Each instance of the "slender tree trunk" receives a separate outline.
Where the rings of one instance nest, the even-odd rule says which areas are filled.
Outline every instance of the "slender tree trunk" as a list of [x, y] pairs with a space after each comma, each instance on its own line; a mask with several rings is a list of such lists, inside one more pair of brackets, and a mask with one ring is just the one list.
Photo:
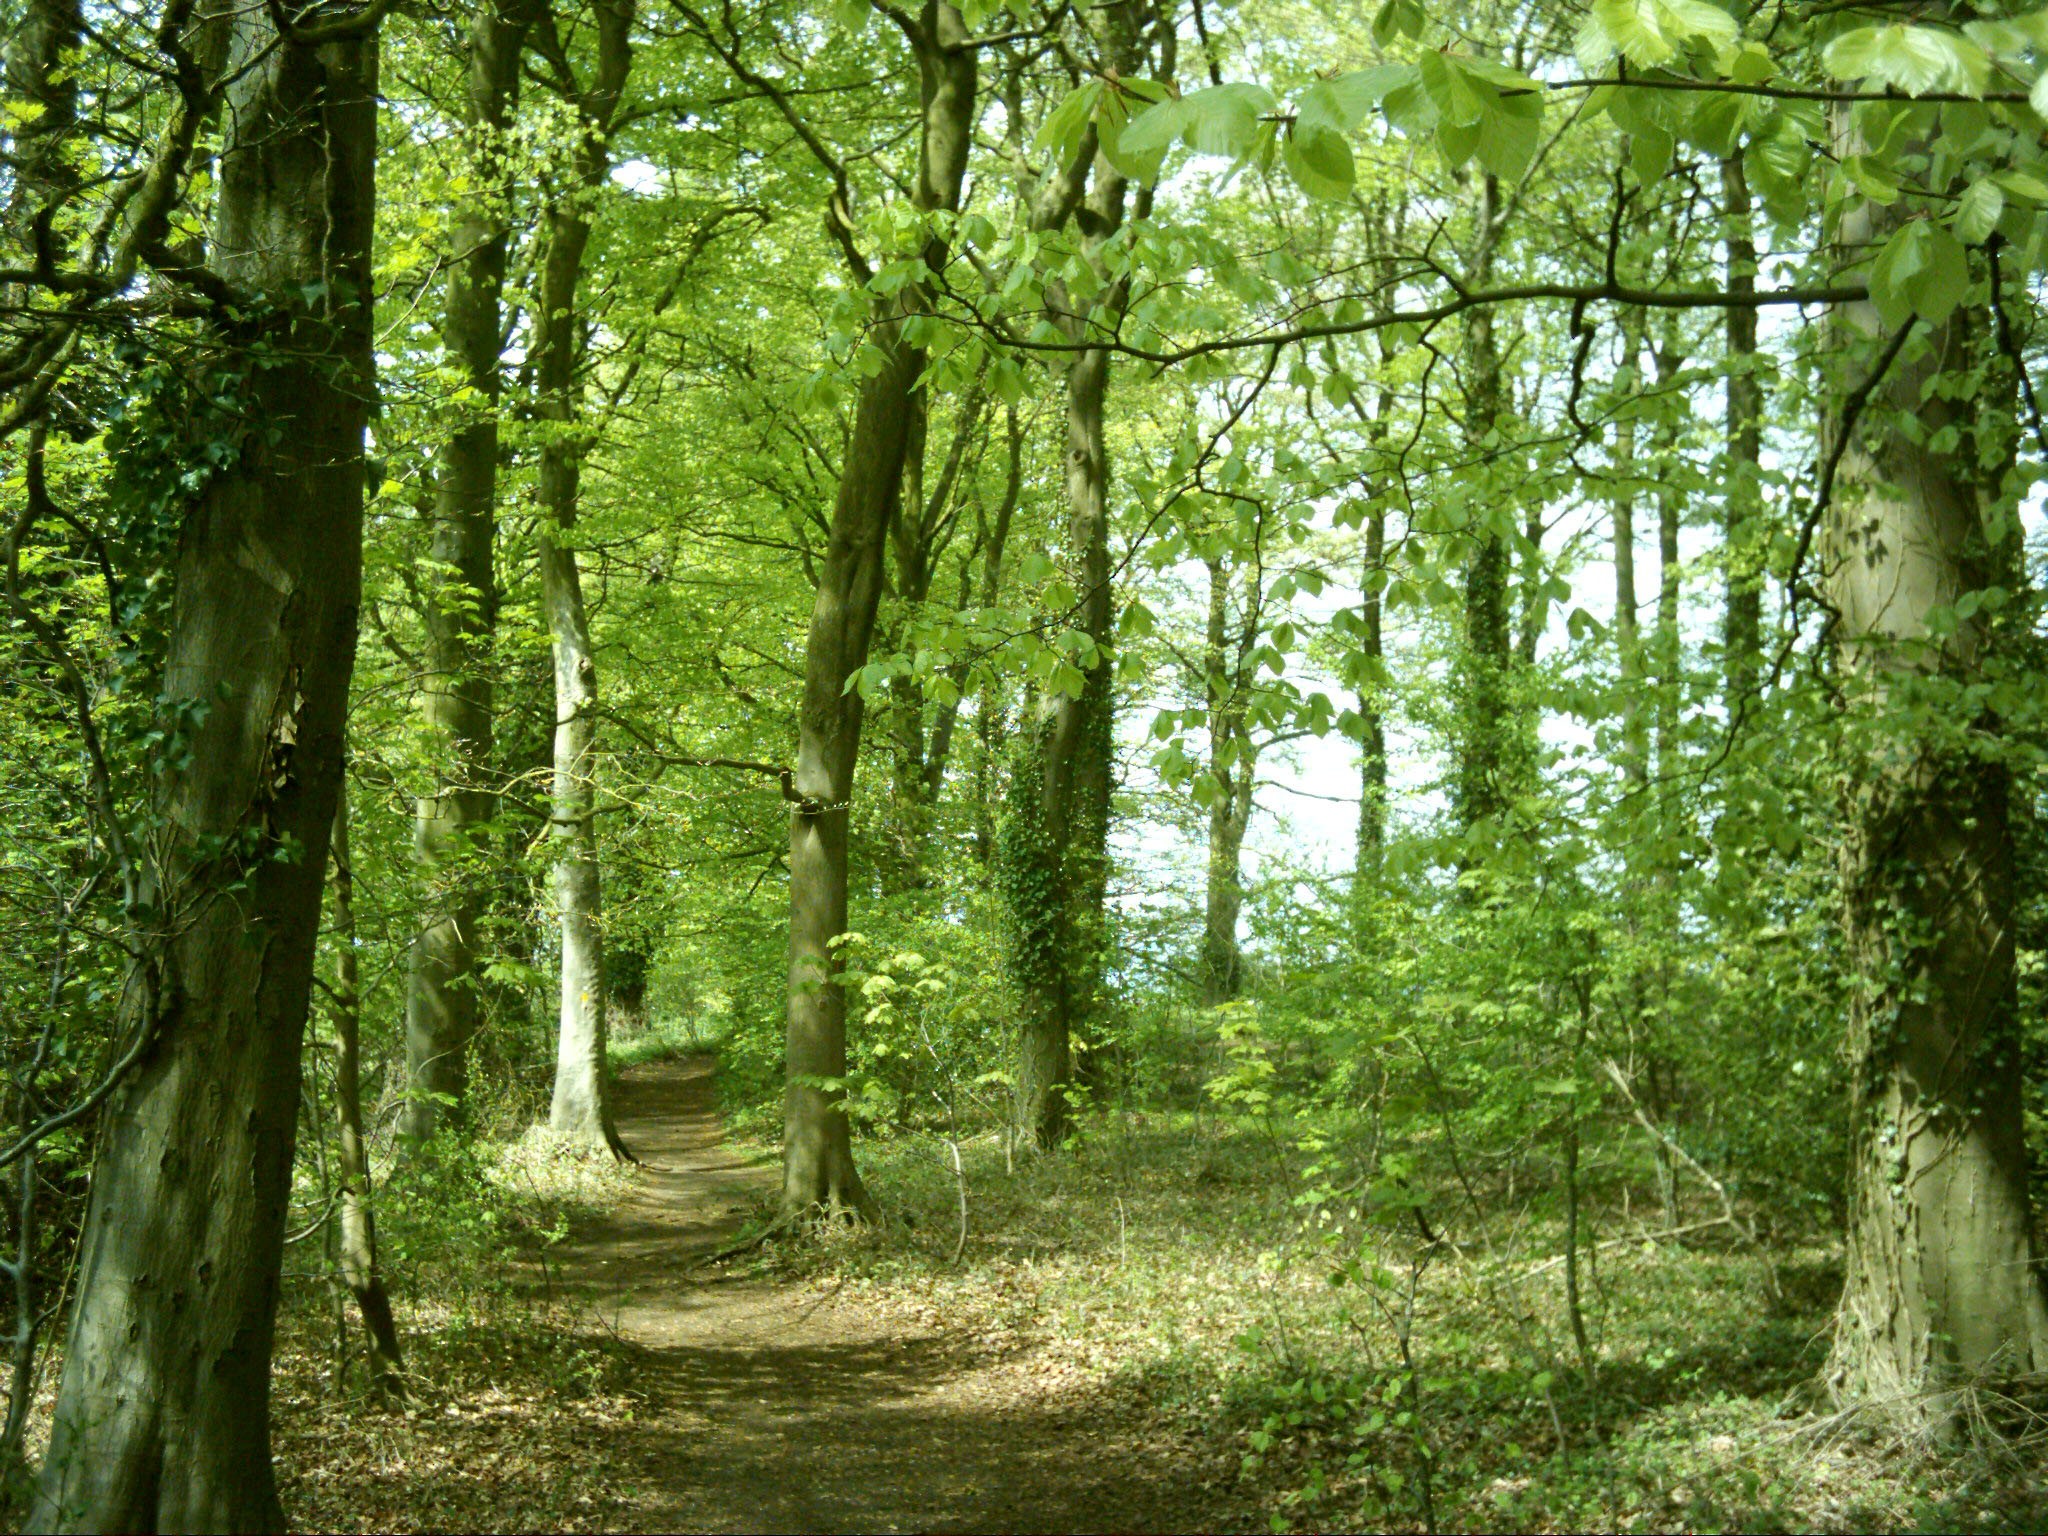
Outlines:
[[378, 1268], [369, 1165], [363, 1128], [360, 1082], [360, 992], [345, 781], [338, 789], [331, 852], [337, 969], [333, 1014], [336, 1043], [336, 1125], [339, 1156], [339, 1267], [342, 1281], [357, 1302], [364, 1328], [372, 1395], [391, 1403], [405, 1398], [402, 1355], [391, 1304]]
[[[1621, 765], [1628, 787], [1638, 790], [1647, 783], [1649, 755], [1643, 695], [1644, 677], [1637, 576], [1635, 563], [1637, 474], [1636, 453], [1637, 421], [1633, 411], [1626, 411], [1616, 423], [1614, 458], [1615, 489], [1612, 502], [1613, 556], [1616, 584], [1615, 629], [1621, 684], [1622, 745]], [[1627, 377], [1640, 381], [1642, 341], [1640, 313], [1632, 311], [1624, 317], [1622, 370]]]
[[[846, 1071], [845, 1004], [834, 947], [848, 927], [848, 815], [863, 719], [863, 700], [846, 683], [868, 659], [883, 582], [886, 540], [898, 504], [925, 354], [902, 337], [902, 315], [923, 297], [908, 289], [898, 307], [875, 327], [870, 343], [881, 352], [880, 366], [861, 386], [816, 591], [808, 635], [791, 826], [791, 919], [787, 1025], [783, 1200], [787, 1211], [860, 1211], [870, 1204], [854, 1167], [839, 1085]], [[922, 211], [958, 209], [975, 112], [976, 64], [964, 18], [952, 4], [926, 0], [915, 28], [921, 80], [920, 153], [913, 203]], [[947, 248], [935, 239], [925, 254], [933, 271], [943, 266]]]
[[[1512, 644], [1509, 591], [1510, 563], [1508, 539], [1490, 523], [1491, 509], [1475, 503], [1469, 510], [1475, 524], [1465, 570], [1463, 639], [1457, 669], [1457, 731], [1452, 796], [1456, 819], [1467, 829], [1498, 818], [1512, 800], [1513, 725], [1509, 697]], [[1468, 313], [1465, 340], [1467, 449], [1477, 458], [1496, 450], [1502, 423], [1501, 360], [1491, 312], [1483, 307]], [[1481, 176], [1477, 212], [1482, 254], [1474, 266], [1473, 282], [1483, 282], [1489, 275], [1499, 192], [1494, 176]]]
[[[1764, 387], [1758, 373], [1757, 311], [1741, 304], [1729, 306], [1726, 317], [1726, 400], [1727, 446], [1724, 504], [1726, 587], [1724, 634], [1725, 700], [1730, 718], [1756, 697], [1760, 679], [1762, 612], [1762, 536], [1761, 435]], [[1757, 267], [1751, 200], [1740, 148], [1722, 162], [1724, 210], [1727, 221], [1727, 276], [1730, 292], [1740, 295], [1755, 292]]]
[[[1990, 349], [1978, 316], [1962, 310], [1937, 327], [1921, 325], [1874, 388], [1868, 376], [1895, 334], [1867, 301], [1833, 311], [1835, 401], [1869, 387], [1871, 405], [1847, 440], [1831, 418], [1822, 448], [1841, 457], [1824, 531], [1839, 664], [1848, 696], [1842, 884], [1851, 1078], [1850, 1205], [1846, 1278], [1828, 1381], [1843, 1402], [1872, 1406], [1905, 1423], [1944, 1428], [1964, 1411], [1950, 1389], [1980, 1379], [2009, 1380], [2048, 1370], [2048, 1309], [2029, 1202], [2017, 1009], [2011, 788], [1998, 717], [1969, 691], [1991, 674], [1998, 628], [1987, 612], [1955, 613], [1964, 596], [2013, 583], [2018, 522], [2008, 475], [2014, 419], [2008, 378], [2001, 409], [1978, 393], [1955, 401], [1932, 380], [1982, 366]], [[1863, 205], [1843, 215], [1837, 235], [1845, 262], [1866, 259], [1896, 225], [1900, 212]], [[1863, 147], [1839, 108], [1835, 148], [1846, 155]]]
[[1361, 621], [1358, 645], [1366, 676], [1358, 696], [1363, 739], [1362, 744], [1359, 814], [1355, 864], [1359, 877], [1380, 872], [1386, 843], [1388, 766], [1385, 714], [1383, 703], [1384, 680], [1383, 595], [1385, 576], [1386, 512], [1377, 498], [1365, 524], [1364, 561], [1361, 576]]
[[[1663, 472], [1663, 463], [1677, 451], [1675, 426], [1660, 426], [1655, 435], [1659, 553], [1659, 587], [1653, 648], [1656, 679], [1653, 746], [1659, 803], [1664, 809], [1662, 835], [1668, 839], [1677, 830], [1670, 823], [1675, 812], [1677, 776], [1682, 765], [1683, 749], [1679, 736], [1683, 691], [1683, 645], [1680, 626], [1683, 573], [1679, 549], [1684, 500]], [[1666, 333], [1655, 353], [1659, 385], [1668, 385], [1684, 364], [1677, 351], [1679, 341], [1675, 321], [1667, 323]]]
[[552, 891], [560, 925], [561, 953], [559, 1040], [549, 1124], [559, 1134], [627, 1158], [613, 1123], [608, 1098], [606, 1005], [597, 814], [595, 733], [598, 699], [595, 657], [574, 547], [569, 544], [579, 513], [581, 459], [589, 443], [579, 424], [583, 328], [576, 302], [591, 230], [590, 206], [608, 178], [610, 159], [607, 139], [630, 68], [633, 0], [596, 0], [597, 54], [592, 82], [576, 103], [581, 131], [574, 188], [548, 215], [548, 237], [542, 272], [536, 377], [539, 413], [552, 429], [542, 448], [538, 490], [545, 515], [538, 549], [543, 595], [554, 657], [555, 713], [551, 799]]
[[1210, 592], [1206, 632], [1206, 679], [1212, 796], [1208, 806], [1208, 850], [1204, 930], [1200, 970], [1202, 1004], [1213, 1007], [1236, 999], [1242, 986], [1242, 961], [1238, 930], [1243, 899], [1242, 848], [1252, 809], [1256, 763], [1254, 746], [1245, 722], [1242, 672], [1228, 644], [1229, 571], [1221, 557], [1208, 561]]
[[122, 1035], [150, 1040], [138, 1067], [108, 1104], [81, 1247], [78, 1292], [46, 1459], [26, 1528], [45, 1531], [281, 1529], [269, 1444], [269, 1368], [298, 1108], [301, 1052], [339, 773], [359, 593], [364, 430], [373, 381], [368, 304], [376, 104], [374, 39], [353, 37], [309, 46], [280, 38], [265, 7], [231, 11], [211, 256], [216, 275], [240, 291], [300, 304], [247, 384], [254, 396], [241, 460], [198, 495], [180, 537], [164, 687], [169, 698], [207, 704], [158, 778], [155, 925], [170, 935], [131, 977], [122, 1005]]
[[493, 700], [491, 658], [497, 603], [494, 557], [501, 379], [501, 300], [508, 240], [497, 200], [506, 129], [516, 98], [526, 20], [525, 0], [482, 0], [471, 28], [466, 134], [476, 159], [477, 190], [457, 211], [442, 330], [443, 345], [474, 394], [474, 404], [439, 449], [425, 614], [427, 672], [423, 703], [428, 729], [445, 742], [435, 791], [417, 801], [415, 855], [432, 894], [411, 951], [406, 1006], [407, 1101], [402, 1128], [416, 1142], [430, 1138], [446, 1117], [460, 1124], [480, 994], [475, 958], [487, 886], [464, 862], [478, 852], [476, 832], [496, 814], [492, 769]]

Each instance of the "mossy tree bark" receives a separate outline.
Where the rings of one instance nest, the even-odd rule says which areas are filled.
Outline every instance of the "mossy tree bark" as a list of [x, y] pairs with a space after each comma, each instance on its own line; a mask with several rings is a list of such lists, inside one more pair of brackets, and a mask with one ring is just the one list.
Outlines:
[[139, 921], [169, 935], [133, 974], [122, 1004], [123, 1032], [148, 1043], [135, 1071], [107, 1106], [78, 1267], [78, 1290], [49, 1444], [27, 1529], [281, 1529], [269, 1444], [269, 1371], [299, 1098], [301, 1049], [339, 775], [358, 606], [365, 425], [373, 387], [368, 298], [376, 99], [374, 38], [357, 35], [311, 44], [280, 36], [270, 8], [249, 5], [220, 13], [226, 52], [210, 267], [218, 280], [273, 306], [275, 334], [247, 375], [250, 405], [237, 458], [192, 504], [180, 537], [164, 679], [169, 698], [207, 703], [158, 781], [156, 862]]
[[[1851, 978], [1847, 1026], [1852, 1091], [1847, 1272], [1827, 1381], [1839, 1399], [1919, 1427], [1946, 1428], [1962, 1411], [1956, 1388], [2048, 1371], [2048, 1298], [2034, 1241], [2023, 1121], [2014, 937], [2015, 879], [2011, 789], [1998, 720], [1981, 686], [1997, 673], [2000, 623], [1985, 595], [2016, 587], [2018, 523], [2011, 471], [2016, 411], [1992, 408], [1977, 390], [1956, 399], [1940, 381], [1975, 371], [2000, 380], [1983, 318], [1965, 309], [1901, 337], [1870, 302], [1840, 305], [1832, 316], [1835, 411], [1824, 439], [1824, 462], [1837, 464], [1823, 531], [1837, 656], [1846, 696], [1842, 931]], [[1865, 204], [1842, 217], [1837, 235], [1845, 262], [1865, 261], [1896, 225], [1897, 211]], [[1861, 147], [1847, 114], [1837, 115], [1837, 148], [1848, 154]]]

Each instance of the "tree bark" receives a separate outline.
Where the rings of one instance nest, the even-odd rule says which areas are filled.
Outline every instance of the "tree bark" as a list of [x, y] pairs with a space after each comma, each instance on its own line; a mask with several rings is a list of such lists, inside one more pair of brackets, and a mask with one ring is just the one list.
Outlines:
[[368, 302], [376, 100], [374, 39], [356, 36], [309, 46], [279, 36], [266, 7], [230, 11], [211, 266], [222, 281], [279, 306], [277, 344], [247, 378], [253, 401], [240, 457], [199, 494], [181, 531], [164, 692], [205, 707], [158, 778], [156, 883], [138, 923], [166, 934], [132, 976], [122, 1004], [122, 1035], [149, 1042], [136, 1069], [107, 1106], [79, 1263], [78, 1293], [48, 1450], [27, 1528], [46, 1531], [282, 1528], [269, 1444], [269, 1368], [299, 1097], [300, 1057], [336, 796], [359, 596], [364, 430], [373, 381]]
[[[1616, 583], [1615, 628], [1621, 691], [1621, 765], [1625, 781], [1631, 789], [1641, 789], [1648, 780], [1649, 750], [1643, 702], [1643, 667], [1637, 575], [1635, 566], [1637, 473], [1636, 454], [1637, 422], [1632, 410], [1623, 412], [1615, 427], [1614, 467], [1616, 484], [1612, 500], [1613, 556]], [[1623, 373], [1639, 382], [1643, 338], [1640, 312], [1631, 311], [1623, 318]]]
[[482, 0], [471, 27], [466, 132], [476, 154], [479, 190], [458, 209], [441, 332], [443, 345], [476, 398], [440, 448], [429, 553], [432, 564], [424, 603], [426, 680], [422, 705], [429, 730], [445, 741], [435, 792], [418, 798], [414, 854], [430, 890], [425, 920], [411, 947], [406, 1006], [407, 1099], [403, 1134], [424, 1143], [446, 1119], [460, 1125], [467, 1082], [467, 1056], [479, 1012], [478, 930], [487, 896], [485, 883], [463, 865], [497, 808], [492, 786], [493, 689], [490, 666], [498, 600], [494, 564], [501, 372], [501, 296], [507, 262], [507, 230], [496, 204], [503, 177], [490, 173], [516, 100], [529, 8], [522, 0]]
[[[1761, 452], [1763, 385], [1758, 373], [1757, 311], [1739, 303], [1728, 308], [1726, 318], [1726, 471], [1724, 485], [1724, 530], [1726, 582], [1724, 633], [1725, 703], [1731, 720], [1756, 697], [1760, 681], [1763, 578]], [[1752, 205], [1740, 148], [1722, 162], [1728, 283], [1731, 294], [1755, 293], [1757, 268]]]
[[[1848, 697], [1842, 876], [1844, 946], [1851, 975], [1847, 1026], [1851, 1073], [1850, 1208], [1845, 1286], [1827, 1380], [1837, 1397], [1920, 1427], [1946, 1428], [1964, 1411], [1952, 1389], [1979, 1380], [2009, 1380], [2048, 1370], [2048, 1299], [2033, 1238], [2023, 1120], [2014, 938], [2015, 875], [2009, 776], [2000, 748], [2001, 721], [1969, 690], [1992, 675], [1998, 627], [1987, 612], [1955, 613], [1965, 595], [2016, 584], [2017, 513], [2008, 478], [2016, 413], [1975, 395], [1956, 400], [1931, 385], [1938, 374], [1981, 366], [1990, 349], [1979, 317], [1961, 309], [1939, 327], [1921, 324], [1880, 379], [1871, 372], [1898, 337], [1869, 302], [1839, 306], [1831, 316], [1837, 410], [1866, 391], [1869, 403], [1858, 424], [1827, 423], [1823, 462], [1840, 457], [1824, 529], [1838, 661]], [[1865, 206], [1843, 214], [1837, 236], [1844, 261], [1865, 260], [1896, 224], [1897, 212]], [[1837, 113], [1837, 150], [1861, 150], [1846, 113]]]
[[360, 998], [346, 784], [338, 787], [332, 841], [334, 928], [337, 956], [334, 1008], [337, 1137], [339, 1156], [339, 1269], [343, 1283], [357, 1302], [364, 1328], [372, 1395], [388, 1403], [405, 1398], [403, 1358], [391, 1304], [378, 1268], [374, 1218], [370, 1197], [370, 1172], [363, 1128], [360, 1082]]
[[1255, 747], [1245, 718], [1244, 646], [1230, 648], [1228, 630], [1229, 571], [1221, 557], [1208, 561], [1210, 592], [1206, 632], [1206, 679], [1213, 798], [1208, 805], [1208, 848], [1204, 931], [1200, 970], [1201, 1001], [1210, 1008], [1235, 1000], [1242, 987], [1242, 959], [1238, 931], [1243, 899], [1242, 848], [1253, 805], [1256, 762]]
[[[1066, 396], [1066, 474], [1069, 547], [1079, 563], [1080, 628], [1092, 645], [1079, 693], [1058, 695], [1033, 749], [1018, 766], [1036, 769], [1036, 782], [1018, 788], [1036, 801], [1029, 835], [1011, 838], [1019, 860], [1009, 881], [1026, 902], [1012, 907], [1031, 931], [1024, 934], [1017, 1084], [1018, 1127], [1033, 1144], [1048, 1149], [1062, 1141], [1068, 1126], [1076, 1033], [1100, 1009], [1107, 944], [1108, 837], [1114, 773], [1114, 599], [1109, 552], [1109, 468], [1105, 424], [1110, 352], [1093, 347], [1070, 355]], [[1039, 228], [1057, 228], [1073, 210], [1084, 255], [1105, 281], [1093, 305], [1083, 312], [1056, 285], [1051, 289], [1067, 337], [1078, 342], [1115, 323], [1129, 300], [1128, 277], [1109, 278], [1098, 252], [1124, 223], [1127, 182], [1093, 147], [1092, 132], [1075, 167], [1047, 177], [1034, 199], [1033, 220]], [[1135, 76], [1145, 67], [1143, 29], [1151, 8], [1135, 4], [1097, 12], [1110, 75]], [[1150, 190], [1139, 193], [1139, 218], [1149, 210]], [[1092, 186], [1077, 206], [1075, 197], [1092, 173]]]
[[[1509, 594], [1510, 558], [1507, 538], [1490, 524], [1488, 508], [1474, 505], [1464, 588], [1464, 634], [1457, 667], [1457, 732], [1452, 790], [1453, 811], [1466, 830], [1497, 819], [1511, 801], [1513, 723], [1508, 695], [1513, 654]], [[1500, 356], [1491, 312], [1482, 306], [1467, 317], [1465, 340], [1467, 448], [1478, 458], [1498, 449], [1502, 413]], [[1499, 190], [1493, 175], [1480, 177], [1476, 214], [1481, 255], [1473, 264], [1473, 282], [1482, 284], [1491, 275]]]
[[[787, 1004], [783, 1203], [787, 1211], [861, 1212], [870, 1204], [855, 1170], [840, 1087], [846, 1071], [845, 1008], [834, 945], [846, 931], [848, 907], [848, 816], [864, 711], [860, 691], [845, 686], [869, 655], [883, 582], [887, 535], [897, 509], [926, 354], [903, 339], [902, 320], [924, 297], [913, 284], [876, 326], [869, 342], [880, 352], [880, 366], [861, 385], [808, 630], [791, 827], [790, 879], [791, 913]], [[977, 65], [963, 16], [944, 0], [927, 0], [912, 31], [920, 70], [920, 140], [914, 206], [925, 212], [958, 209], [976, 108]], [[924, 255], [935, 272], [946, 260], [946, 245], [935, 238]]]
[[596, 664], [575, 550], [568, 543], [579, 514], [581, 460], [590, 443], [579, 423], [583, 324], [576, 304], [591, 228], [589, 209], [609, 174], [609, 134], [632, 62], [633, 0], [596, 0], [597, 55], [592, 81], [576, 103], [581, 131], [572, 186], [548, 214], [537, 346], [538, 413], [551, 429], [542, 447], [538, 490], [544, 513], [538, 555], [554, 660], [555, 708], [550, 833], [555, 853], [551, 881], [561, 936], [559, 1039], [549, 1124], [556, 1133], [623, 1158], [629, 1155], [614, 1126], [608, 1099], [606, 990], [601, 915], [601, 874], [596, 834]]

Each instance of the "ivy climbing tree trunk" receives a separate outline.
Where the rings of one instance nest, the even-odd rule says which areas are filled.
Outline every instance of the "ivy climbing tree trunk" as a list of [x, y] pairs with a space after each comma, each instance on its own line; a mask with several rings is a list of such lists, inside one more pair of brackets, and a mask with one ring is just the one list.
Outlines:
[[[1463, 598], [1464, 631], [1456, 668], [1457, 718], [1452, 800], [1458, 823], [1468, 830], [1497, 819], [1509, 802], [1513, 726], [1508, 695], [1513, 654], [1509, 583], [1511, 565], [1509, 542], [1483, 498], [1475, 498], [1467, 507], [1469, 527]], [[1477, 473], [1499, 450], [1503, 411], [1500, 352], [1491, 311], [1483, 306], [1467, 316], [1465, 336], [1465, 439]], [[1480, 254], [1472, 264], [1471, 282], [1481, 287], [1490, 280], [1500, 215], [1498, 181], [1487, 173], [1479, 177], [1476, 213]]]
[[423, 608], [426, 670], [422, 708], [443, 753], [434, 792], [418, 798], [414, 848], [423, 878], [434, 890], [410, 955], [406, 1008], [407, 1099], [402, 1129], [414, 1141], [430, 1139], [446, 1115], [459, 1124], [466, 1087], [468, 1050], [478, 1019], [480, 988], [475, 966], [486, 884], [466, 861], [497, 806], [492, 787], [493, 695], [491, 661], [497, 602], [494, 562], [501, 383], [501, 298], [507, 258], [503, 138], [515, 105], [529, 6], [526, 0], [481, 0], [471, 26], [465, 128], [473, 185], [454, 215], [452, 237], [456, 256], [450, 267], [441, 327], [443, 346], [474, 397], [439, 449]]
[[[575, 101], [580, 133], [569, 187], [548, 211], [537, 333], [538, 413], [549, 429], [541, 450], [539, 490], [544, 516], [538, 551], [543, 598], [554, 658], [555, 702], [550, 838], [555, 853], [550, 880], [560, 926], [561, 971], [558, 1050], [550, 1114], [550, 1127], [563, 1136], [628, 1157], [612, 1120], [607, 1089], [607, 1027], [599, 852], [597, 844], [596, 661], [575, 549], [569, 544], [579, 515], [581, 465], [591, 441], [581, 424], [581, 376], [584, 328], [577, 301], [595, 201], [609, 178], [608, 138], [632, 62], [633, 0], [594, 0], [596, 54], [591, 79]], [[551, 15], [545, 23], [547, 44], [564, 81], [574, 77]]]
[[[2048, 1371], [2048, 1305], [2029, 1201], [2015, 961], [2015, 873], [2010, 780], [1998, 720], [1982, 689], [1999, 665], [1997, 599], [2016, 585], [2018, 521], [2012, 474], [2013, 379], [2004, 377], [2005, 409], [1937, 387], [1941, 375], [1976, 369], [2000, 378], [1982, 319], [1965, 309], [1903, 336], [1867, 301], [1838, 306], [1831, 317], [1834, 414], [1823, 440], [1823, 462], [1836, 466], [1824, 529], [1838, 659], [1847, 696], [1842, 887], [1851, 1080], [1850, 1205], [1846, 1274], [1828, 1380], [1838, 1398], [1920, 1426], [1949, 1426], [1963, 1411], [1955, 1387]], [[1865, 203], [1842, 216], [1837, 236], [1845, 261], [1863, 260], [1896, 227], [1900, 212]], [[1862, 149], [1846, 113], [1838, 113], [1835, 148], [1845, 155]]]
[[136, 923], [170, 934], [131, 975], [121, 1005], [121, 1030], [144, 1054], [106, 1108], [78, 1266], [77, 1295], [47, 1453], [26, 1528], [46, 1531], [282, 1529], [269, 1445], [269, 1371], [299, 1098], [301, 1056], [356, 639], [366, 419], [373, 389], [369, 266], [376, 117], [375, 40], [358, 32], [314, 44], [280, 36], [269, 7], [226, 10], [220, 146], [210, 246], [211, 274], [274, 317], [263, 363], [247, 369], [248, 410], [236, 455], [194, 499], [180, 536], [164, 678], [169, 699], [208, 705], [163, 756], [152, 834], [157, 852]]
[[[1019, 1034], [1017, 1090], [1018, 1128], [1035, 1145], [1050, 1149], [1066, 1135], [1075, 1067], [1074, 1037], [1101, 1010], [1107, 941], [1108, 837], [1114, 774], [1114, 595], [1109, 547], [1109, 462], [1104, 422], [1110, 372], [1110, 350], [1091, 346], [1070, 354], [1066, 385], [1067, 544], [1078, 568], [1078, 628], [1089, 642], [1079, 690], [1056, 695], [1036, 741], [1017, 766], [1036, 775], [1018, 790], [1031, 800], [1028, 839], [1012, 834], [1011, 884], [1028, 898], [1017, 913], [1026, 929]], [[1047, 289], [1067, 338], [1077, 343], [1114, 329], [1129, 300], [1129, 277], [1108, 271], [1102, 249], [1125, 222], [1127, 181], [1098, 150], [1091, 128], [1075, 165], [1040, 188], [1033, 219], [1041, 228], [1057, 228], [1072, 210], [1081, 238], [1081, 257], [1093, 267], [1099, 288], [1092, 304], [1078, 304], [1058, 282]], [[1150, 7], [1132, 4], [1095, 13], [1107, 75], [1135, 77], [1143, 70]], [[1149, 210], [1150, 191], [1140, 192], [1139, 218]], [[1074, 194], [1085, 184], [1087, 195], [1075, 207]]]

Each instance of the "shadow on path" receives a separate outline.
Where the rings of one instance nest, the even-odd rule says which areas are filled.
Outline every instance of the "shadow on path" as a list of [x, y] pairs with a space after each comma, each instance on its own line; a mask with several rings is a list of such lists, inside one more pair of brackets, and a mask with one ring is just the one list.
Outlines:
[[601, 1453], [623, 1482], [618, 1492], [643, 1528], [721, 1531], [1145, 1531], [1207, 1529], [1228, 1516], [1198, 1488], [1169, 1447], [1148, 1442], [1137, 1415], [1118, 1412], [1096, 1392], [1080, 1398], [1046, 1388], [1016, 1360], [973, 1360], [951, 1339], [774, 1281], [695, 1264], [735, 1237], [744, 1216], [777, 1187], [774, 1169], [750, 1164], [722, 1142], [709, 1057], [642, 1064], [617, 1082], [619, 1131], [644, 1164], [629, 1195], [608, 1217], [582, 1225], [551, 1256], [555, 1284], [587, 1300], [625, 1350], [631, 1389], [643, 1397], [632, 1422]]

